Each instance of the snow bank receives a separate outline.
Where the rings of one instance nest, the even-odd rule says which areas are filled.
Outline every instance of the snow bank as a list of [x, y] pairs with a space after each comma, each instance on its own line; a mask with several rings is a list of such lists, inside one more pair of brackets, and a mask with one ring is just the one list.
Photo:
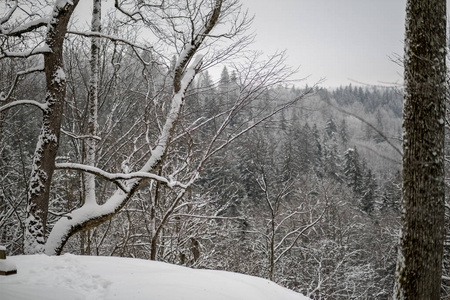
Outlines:
[[268, 280], [230, 272], [207, 270], [198, 270], [157, 262], [126, 258], [84, 256], [66, 255], [57, 257], [44, 255], [14, 256], [8, 258], [17, 266], [18, 274], [6, 277], [0, 277], [0, 299], [5, 300], [23, 300], [27, 299], [38, 300], [51, 300], [55, 299], [74, 300], [126, 299], [167, 300], [270, 300], [308, 300], [304, 296], [281, 287]]

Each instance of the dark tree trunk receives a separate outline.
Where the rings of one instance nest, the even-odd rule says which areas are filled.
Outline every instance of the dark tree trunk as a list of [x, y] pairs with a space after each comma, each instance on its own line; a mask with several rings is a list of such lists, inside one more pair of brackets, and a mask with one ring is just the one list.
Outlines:
[[402, 234], [397, 265], [395, 288], [394, 293], [396, 299], [440, 299], [440, 293], [444, 231], [444, 131], [446, 84], [446, 0], [408, 0], [407, 5], [405, 52], [404, 62], [405, 70], [405, 86], [403, 128], [404, 132], [403, 145], [403, 199]]
[[24, 252], [28, 254], [43, 252], [44, 247], [51, 181], [55, 166], [55, 160], [58, 150], [63, 104], [65, 98], [66, 84], [63, 68], [63, 45], [69, 20], [78, 2], [79, 1], [75, 0], [72, 5], [68, 3], [63, 7], [55, 6], [48, 30], [45, 42], [51, 51], [44, 55], [44, 69], [46, 77], [47, 92], [46, 101], [47, 108], [43, 112], [43, 121], [38, 141], [34, 155], [28, 194], [27, 219], [25, 223]]

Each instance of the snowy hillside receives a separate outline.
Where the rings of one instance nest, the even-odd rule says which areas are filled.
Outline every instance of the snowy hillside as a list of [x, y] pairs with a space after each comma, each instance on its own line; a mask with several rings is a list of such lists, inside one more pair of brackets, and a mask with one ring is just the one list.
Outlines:
[[208, 270], [197, 270], [163, 263], [137, 259], [109, 257], [77, 256], [66, 254], [58, 257], [51, 257], [43, 255], [8, 257], [8, 260], [17, 265], [18, 274], [0, 278], [0, 299], [5, 300], [23, 300], [27, 299], [38, 300], [62, 299], [67, 300], [90, 299], [94, 300], [103, 299], [111, 300], [115, 299], [178, 300], [211, 300], [236, 300], [240, 299], [251, 300], [307, 300], [308, 298], [279, 286], [272, 282], [264, 279], [229, 272]]

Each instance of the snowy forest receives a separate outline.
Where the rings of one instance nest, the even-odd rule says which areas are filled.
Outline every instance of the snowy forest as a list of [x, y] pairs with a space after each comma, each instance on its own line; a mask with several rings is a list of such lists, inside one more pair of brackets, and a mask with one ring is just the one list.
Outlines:
[[[190, 267], [232, 271], [266, 278], [313, 299], [388, 299], [392, 297], [401, 215], [402, 152], [401, 148], [403, 92], [401, 87], [347, 85], [329, 89], [292, 80], [297, 71], [285, 65], [286, 53], [256, 53], [245, 49], [253, 41], [249, 30], [252, 19], [237, 1], [149, 1], [115, 1], [115, 6], [101, 12], [102, 1], [96, 0], [88, 21], [72, 16], [79, 1], [58, 0], [54, 6], [48, 1], [11, 1], [1, 4], [0, 34], [0, 244], [6, 246], [10, 255], [42, 253], [132, 257], [171, 263]], [[444, 278], [450, 278], [449, 255], [445, 252]], [[449, 298], [450, 281], [443, 280], [443, 294]]]

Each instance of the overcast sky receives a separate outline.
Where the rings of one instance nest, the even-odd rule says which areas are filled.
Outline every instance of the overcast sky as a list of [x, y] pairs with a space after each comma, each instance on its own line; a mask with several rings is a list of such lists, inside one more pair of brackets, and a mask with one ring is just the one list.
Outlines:
[[[288, 64], [294, 67], [300, 67], [298, 78], [309, 76], [307, 83], [311, 85], [324, 78], [323, 87], [333, 87], [350, 84], [389, 85], [402, 83], [403, 69], [391, 60], [403, 54], [404, 26], [406, 0], [241, 0], [243, 4], [255, 18], [252, 28], [256, 35], [256, 42], [251, 46], [255, 49], [261, 50], [268, 54], [274, 53], [278, 50], [287, 50], [288, 56]], [[108, 4], [112, 5], [112, 1], [108, 0]]]
[[257, 35], [256, 42], [253, 47], [263, 50], [268, 53], [286, 49], [289, 56], [289, 65], [300, 66], [299, 76], [310, 76], [307, 83], [313, 83], [321, 78], [327, 79], [322, 85], [328, 87], [360, 82], [375, 85], [402, 82], [402, 69], [390, 59], [396, 54], [401, 56], [403, 51], [404, 25], [406, 0], [248, 0], [243, 0], [244, 5], [255, 17], [253, 28]]

